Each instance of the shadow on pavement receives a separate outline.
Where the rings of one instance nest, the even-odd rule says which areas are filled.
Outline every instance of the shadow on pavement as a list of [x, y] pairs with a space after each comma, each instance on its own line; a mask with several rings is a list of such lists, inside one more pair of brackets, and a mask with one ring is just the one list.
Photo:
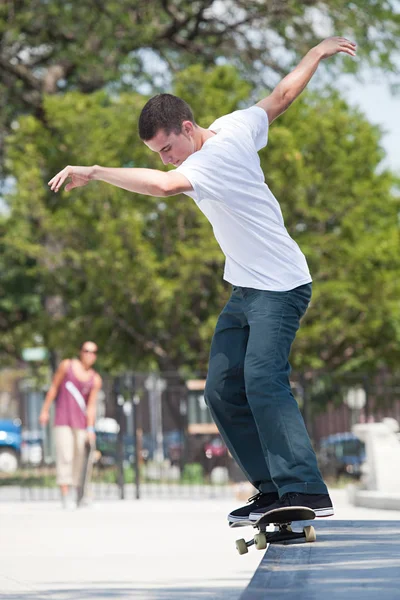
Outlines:
[[[32, 591], [11, 593], [7, 593], [7, 600], [100, 600], [104, 599], [123, 600], [187, 600], [202, 600], [206, 599], [215, 600], [237, 600], [241, 592], [241, 588], [215, 587], [202, 587], [197, 589], [184, 587], [159, 589], [140, 588], [136, 587], [122, 589], [117, 588], [108, 587], [104, 589], [85, 589], [85, 588], [69, 590], [49, 589], [43, 592], [37, 591]], [[0, 591], [0, 598], [3, 597]]]

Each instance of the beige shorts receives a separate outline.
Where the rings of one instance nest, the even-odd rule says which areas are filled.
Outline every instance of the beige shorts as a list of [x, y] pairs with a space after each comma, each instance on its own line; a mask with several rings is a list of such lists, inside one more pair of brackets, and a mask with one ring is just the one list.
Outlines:
[[73, 429], [67, 426], [56, 426], [54, 429], [55, 434], [56, 456], [56, 479], [58, 485], [67, 485], [78, 486], [80, 481], [84, 458], [85, 442], [87, 438], [87, 433], [85, 429]]

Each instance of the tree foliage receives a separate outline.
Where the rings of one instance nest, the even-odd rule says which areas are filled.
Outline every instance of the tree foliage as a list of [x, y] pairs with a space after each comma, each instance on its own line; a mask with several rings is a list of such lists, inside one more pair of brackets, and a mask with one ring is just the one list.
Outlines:
[[396, 52], [399, 48], [399, 32], [400, 20], [396, 0], [354, 0], [350, 3], [344, 0], [296, 2], [292, 0], [276, 2], [262, 2], [256, 0], [155, 0], [148, 2], [140, 0], [84, 0], [77, 2], [49, 2], [41, 0], [10, 0], [0, 3], [0, 142], [4, 137], [16, 115], [28, 112], [45, 121], [44, 95], [74, 90], [89, 93], [109, 85], [133, 89], [146, 82], [154, 89], [161, 78], [165, 85], [165, 73], [178, 73], [183, 67], [199, 62], [207, 66], [226, 60], [241, 68], [243, 73], [268, 86], [276, 82], [276, 74], [282, 75], [313, 45], [326, 35], [347, 35], [359, 42], [358, 61], [345, 61], [346, 68], [355, 70], [359, 65], [372, 64], [387, 71], [395, 68]]
[[281, 202], [288, 229], [306, 254], [314, 280], [314, 293], [312, 307], [306, 318], [298, 340], [297, 364], [331, 370], [373, 370], [382, 365], [397, 366], [400, 358], [399, 337], [400, 282], [399, 231], [400, 219], [399, 180], [391, 173], [378, 167], [384, 155], [379, 142], [381, 133], [378, 128], [370, 125], [358, 110], [349, 108], [336, 92], [329, 92], [326, 97], [308, 95], [284, 115], [276, 129], [271, 128], [270, 143], [266, 152], [265, 174]]
[[[18, 311], [6, 313], [7, 331], [1, 350], [18, 356], [22, 346], [40, 334], [48, 347], [70, 354], [84, 338], [94, 338], [101, 348], [101, 358], [104, 368], [184, 368], [204, 373], [215, 320], [229, 294], [229, 286], [222, 281], [223, 258], [208, 223], [190, 198], [182, 195], [164, 199], [144, 197], [97, 182], [69, 193], [52, 194], [45, 183], [65, 164], [95, 164], [162, 168], [158, 158], [137, 138], [137, 118], [146, 98], [139, 94], [74, 93], [47, 96], [44, 105], [45, 122], [32, 116], [21, 117], [7, 144], [7, 165], [18, 183], [7, 199], [12, 212], [2, 220], [3, 266], [8, 275], [3, 283], [3, 294], [11, 301], [20, 285], [26, 293], [17, 300]], [[297, 369], [375, 368], [381, 363], [388, 364], [399, 359], [400, 324], [399, 311], [400, 274], [399, 245], [399, 198], [395, 194], [393, 174], [378, 169], [384, 153], [379, 145], [380, 133], [357, 110], [349, 108], [336, 93], [327, 91], [324, 95], [305, 95], [271, 126], [268, 146], [260, 155], [267, 182], [282, 205], [287, 227], [308, 257], [314, 280], [313, 301], [300, 332], [292, 358]], [[208, 126], [213, 119], [243, 104], [251, 89], [232, 67], [219, 67], [207, 71], [194, 65], [176, 75], [174, 91], [191, 102], [199, 125]], [[62, 300], [44, 311], [41, 306], [50, 298]]]

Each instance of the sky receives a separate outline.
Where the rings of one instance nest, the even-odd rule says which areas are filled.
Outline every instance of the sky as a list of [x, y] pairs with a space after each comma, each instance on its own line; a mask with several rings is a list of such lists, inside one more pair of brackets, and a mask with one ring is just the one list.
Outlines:
[[380, 81], [374, 80], [366, 74], [366, 83], [357, 82], [354, 78], [349, 76], [343, 77], [344, 89], [341, 87], [342, 93], [344, 97], [350, 104], [358, 106], [367, 117], [369, 122], [376, 124], [381, 126], [385, 133], [382, 139], [382, 144], [387, 154], [383, 164], [400, 175], [400, 93], [394, 94], [390, 91], [389, 86], [384, 80]]
[[[384, 133], [381, 143], [387, 155], [382, 165], [400, 174], [400, 87], [396, 96], [390, 91], [390, 82], [399, 84], [400, 64], [400, 55], [390, 55], [391, 62], [397, 66], [396, 72], [386, 76], [382, 70], [375, 72], [371, 69], [363, 68], [357, 77], [353, 75], [343, 75], [337, 79], [336, 84], [342, 95], [347, 102], [360, 108], [371, 124], [379, 125]], [[321, 39], [334, 35], [338, 35], [332, 28], [330, 20], [323, 11], [315, 7], [309, 7], [309, 17], [313, 20], [315, 31], [319, 33]], [[394, 14], [400, 15], [400, 0], [391, 2]], [[341, 54], [342, 60], [350, 60], [347, 56]], [[354, 40], [358, 44], [360, 40]], [[314, 77], [318, 77], [317, 73]]]

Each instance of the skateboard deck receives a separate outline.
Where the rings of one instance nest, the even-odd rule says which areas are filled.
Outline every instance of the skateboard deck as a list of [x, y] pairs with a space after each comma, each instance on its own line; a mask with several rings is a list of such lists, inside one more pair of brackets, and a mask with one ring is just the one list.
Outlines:
[[[293, 521], [306, 521], [313, 520], [316, 516], [314, 511], [310, 508], [298, 506], [290, 506], [272, 510], [265, 513], [256, 521], [251, 521], [247, 519], [231, 523], [229, 526], [233, 528], [247, 526], [252, 526], [260, 532], [255, 534], [253, 539], [249, 541], [242, 539], [236, 541], [236, 547], [240, 555], [248, 552], [248, 548], [253, 545], [260, 550], [265, 549], [269, 543], [288, 543], [302, 539], [307, 542], [312, 542], [316, 540], [315, 528], [309, 525], [304, 527], [302, 531], [293, 531], [291, 525]], [[273, 525], [276, 527], [275, 531], [267, 531], [268, 525]]]
[[87, 494], [92, 472], [93, 462], [94, 446], [95, 445], [86, 440], [85, 445], [84, 456], [82, 468], [81, 476], [79, 484], [77, 491], [77, 505], [80, 506], [83, 502]]

